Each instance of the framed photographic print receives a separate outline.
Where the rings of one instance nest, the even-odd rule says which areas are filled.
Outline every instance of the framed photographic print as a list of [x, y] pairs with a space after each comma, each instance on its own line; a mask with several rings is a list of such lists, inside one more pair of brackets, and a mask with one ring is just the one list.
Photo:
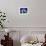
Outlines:
[[28, 12], [28, 9], [26, 8], [20, 8], [20, 14], [24, 14]]

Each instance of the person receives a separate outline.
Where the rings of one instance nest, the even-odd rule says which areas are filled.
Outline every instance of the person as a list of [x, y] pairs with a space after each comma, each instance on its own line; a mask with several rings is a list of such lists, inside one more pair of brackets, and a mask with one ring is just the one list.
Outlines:
[[45, 36], [45, 42], [40, 46], [46, 46], [46, 33]]

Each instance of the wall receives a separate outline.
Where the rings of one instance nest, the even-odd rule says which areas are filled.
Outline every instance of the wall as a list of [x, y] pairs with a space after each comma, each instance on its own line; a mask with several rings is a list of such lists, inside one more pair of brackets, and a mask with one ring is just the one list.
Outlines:
[[45, 7], [46, 2], [45, 4], [46, 0], [33, 0], [32, 3], [33, 1], [32, 6], [32, 12], [33, 10], [32, 15], [32, 26], [35, 26], [46, 27], [46, 23], [45, 25], [46, 21], [44, 20], [46, 20], [45, 16], [46, 18], [46, 5]]
[[[8, 27], [46, 27], [46, 7], [45, 3], [46, 5], [46, 0], [6, 0], [8, 1], [4, 0], [0, 0], [0, 8], [1, 10], [6, 12], [7, 17], [8, 21], [6, 25]], [[22, 7], [28, 7], [29, 10], [27, 15], [20, 15], [19, 12], [19, 8]], [[32, 13], [31, 11], [32, 8]]]
[[[27, 23], [27, 25], [30, 21], [28, 23], [26, 22], [31, 19], [29, 18], [31, 17], [26, 16], [23, 16], [19, 15], [19, 8], [22, 7], [28, 7], [30, 10], [30, 4], [29, 6], [30, 2], [31, 1], [23, 0], [25, 1], [19, 0], [6, 0], [8, 1], [4, 0], [1, 0], [0, 3], [1, 8], [0, 6], [0, 8], [1, 10], [6, 12], [7, 18], [9, 22], [5, 25], [8, 27], [12, 27], [19, 26], [23, 26]], [[28, 1], [28, 5], [27, 3]], [[30, 13], [29, 12], [29, 14], [30, 14]], [[24, 22], [24, 20], [25, 20], [25, 21]], [[22, 25], [22, 23], [23, 23], [23, 24]]]

